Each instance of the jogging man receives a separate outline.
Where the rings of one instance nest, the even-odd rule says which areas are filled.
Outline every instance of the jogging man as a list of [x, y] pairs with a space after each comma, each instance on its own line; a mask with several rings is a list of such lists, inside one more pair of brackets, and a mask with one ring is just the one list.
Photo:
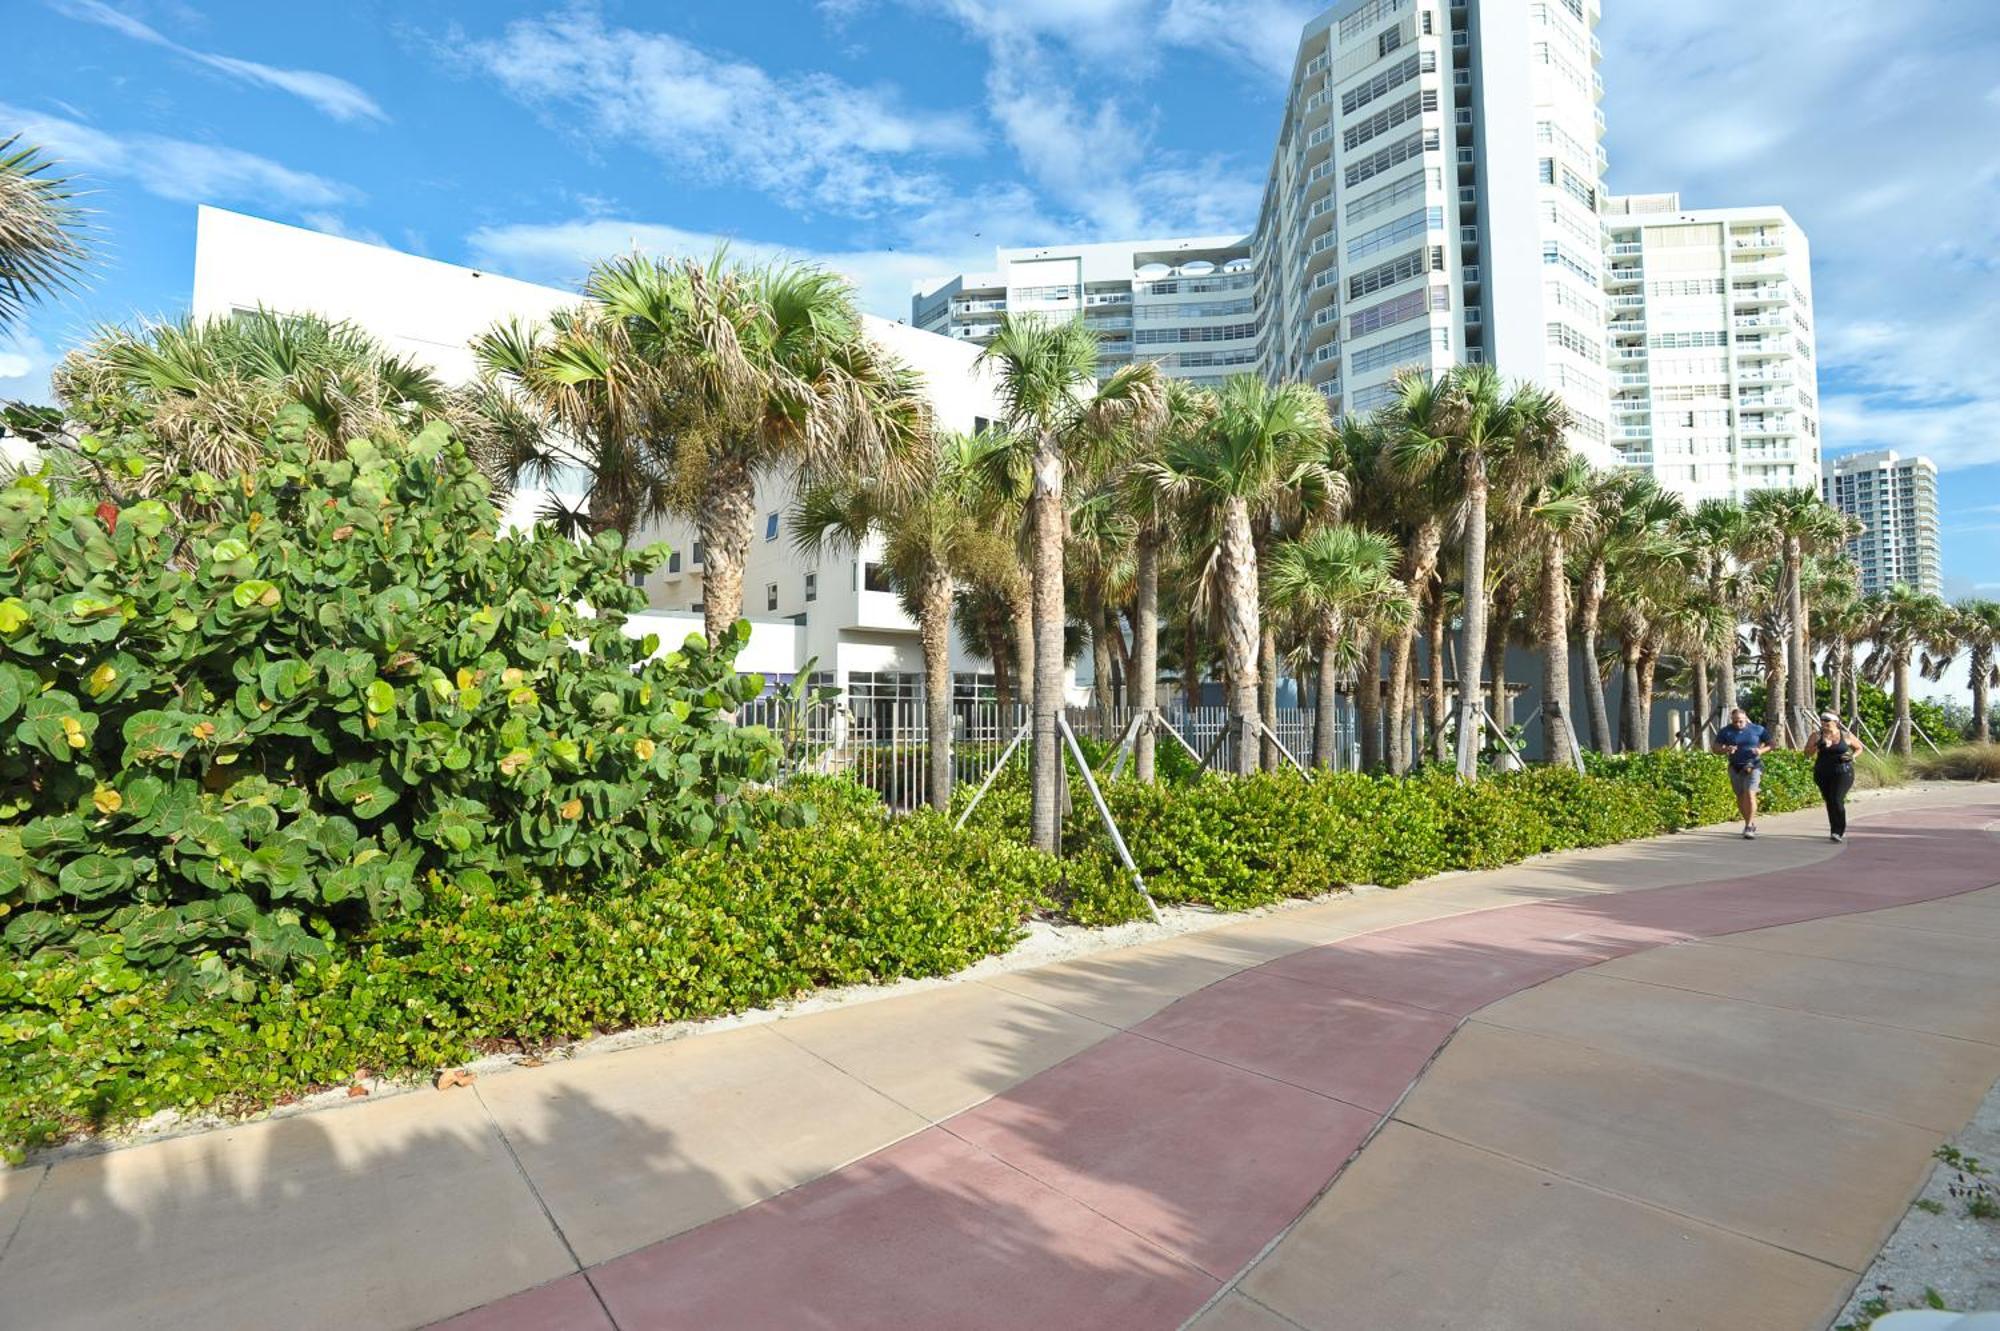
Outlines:
[[1757, 838], [1756, 821], [1763, 755], [1771, 750], [1767, 728], [1752, 722], [1744, 709], [1737, 707], [1730, 712], [1730, 724], [1719, 731], [1712, 751], [1729, 756], [1730, 780], [1744, 821], [1743, 838], [1749, 840]]

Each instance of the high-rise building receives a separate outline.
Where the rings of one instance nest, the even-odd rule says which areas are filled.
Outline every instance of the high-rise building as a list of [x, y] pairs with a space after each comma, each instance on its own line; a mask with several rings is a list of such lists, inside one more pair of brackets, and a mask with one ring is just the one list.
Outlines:
[[1336, 410], [1361, 414], [1388, 401], [1397, 371], [1489, 360], [1507, 377], [1537, 381], [1562, 394], [1577, 422], [1571, 443], [1595, 461], [1609, 465], [1600, 207], [1604, 165], [1595, 0], [1342, 0], [1305, 25], [1257, 225], [1249, 236], [1002, 251], [997, 273], [961, 276], [913, 299], [914, 324], [980, 341], [1006, 310], [1080, 311], [1105, 334], [1108, 365], [1150, 356], [1178, 376], [1212, 381], [1247, 370], [1313, 383]]
[[1859, 570], [1862, 592], [1873, 593], [1900, 584], [1934, 596], [1942, 593], [1941, 549], [1936, 466], [1929, 458], [1883, 450], [1848, 455], [1827, 462], [1824, 483], [1825, 500], [1860, 522], [1865, 530], [1848, 548]]
[[1413, 365], [1439, 371], [1454, 363], [1489, 361], [1509, 377], [1541, 382], [1563, 396], [1577, 421], [1571, 443], [1597, 461], [1608, 462], [1599, 210], [1604, 156], [1595, 0], [1473, 0], [1449, 6], [1415, 0], [1345, 0], [1309, 22], [1303, 34], [1256, 235], [1267, 310], [1267, 373], [1310, 380], [1347, 412], [1369, 411], [1390, 399], [1394, 374]]
[[1759, 489], [1812, 487], [1819, 476], [1821, 455], [1809, 246], [1802, 228], [1779, 206], [1684, 210], [1676, 193], [1610, 198], [1604, 215], [1612, 438], [1625, 464], [1650, 469], [1665, 486], [1693, 500], [1741, 497]]
[[913, 299], [912, 322], [919, 329], [985, 345], [1009, 311], [1039, 313], [1065, 319], [1079, 312], [1100, 337], [1100, 370], [1106, 375], [1137, 358], [1153, 360], [1168, 374], [1210, 385], [1257, 367], [1259, 326], [1255, 298], [1256, 277], [1249, 243], [1240, 237], [1199, 237], [998, 250], [994, 273], [960, 275]]

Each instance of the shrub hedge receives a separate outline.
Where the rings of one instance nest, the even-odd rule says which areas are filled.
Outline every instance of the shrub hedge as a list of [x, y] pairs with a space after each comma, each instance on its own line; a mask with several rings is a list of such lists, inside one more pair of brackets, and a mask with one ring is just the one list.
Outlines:
[[[1109, 783], [1104, 794], [1154, 899], [1237, 910], [1362, 882], [1395, 887], [1447, 870], [1492, 868], [1542, 853], [1608, 844], [1726, 820], [1736, 813], [1723, 759], [1686, 750], [1589, 759], [1587, 775], [1545, 766], [1490, 776], [1468, 787], [1443, 770], [1429, 769], [1404, 778], [1343, 773], [1300, 774], [1292, 768], [1240, 778], [1209, 776], [1184, 784]], [[1077, 790], [1064, 830], [1066, 857], [1058, 908], [1081, 923], [1102, 924], [1141, 918], [1144, 908], [1103, 834], [1093, 806]], [[1806, 759], [1775, 752], [1767, 756], [1762, 807], [1773, 813], [1810, 806], [1818, 800]], [[1010, 771], [979, 806], [971, 823], [1021, 838], [1028, 824], [1025, 778]]]
[[419, 907], [426, 877], [538, 879], [552, 887], [628, 877], [684, 844], [748, 839], [756, 827], [740, 793], [776, 774], [777, 744], [763, 728], [729, 726], [721, 714], [763, 689], [731, 664], [748, 631], [712, 648], [699, 639], [663, 656], [622, 629], [645, 596], [634, 584], [658, 550], [635, 556], [612, 534], [575, 544], [544, 528], [508, 536], [466, 451], [434, 425], [413, 440], [353, 441], [339, 460], [313, 461], [302, 442], [304, 408], [287, 408], [259, 466], [227, 481], [193, 473], [146, 499], [118, 494], [120, 443], [86, 437], [81, 447], [104, 464], [94, 486], [67, 487], [50, 472], [0, 488], [0, 936], [13, 952], [67, 951], [114, 932], [128, 962], [175, 971], [184, 983], [249, 995], [254, 972], [332, 956], [337, 938]]
[[[1089, 925], [1136, 919], [1143, 909], [1083, 799], [1066, 822], [1063, 858], [1025, 850], [1026, 785], [1016, 774], [1000, 781], [963, 832], [930, 811], [890, 820], [875, 795], [845, 780], [806, 780], [787, 793], [792, 810], [748, 847], [684, 848], [636, 884], [588, 890], [434, 880], [424, 910], [395, 918], [287, 974], [263, 974], [239, 1002], [188, 993], [131, 964], [113, 935], [84, 955], [40, 954], [0, 975], [0, 1151], [8, 1152], [167, 1109], [243, 1111], [356, 1077], [421, 1073], [489, 1051], [534, 1049], [617, 1029], [737, 1012], [824, 985], [945, 974], [1011, 945], [1025, 916], [1041, 908]], [[1705, 754], [1592, 759], [1588, 776], [1550, 767], [1491, 777], [1470, 788], [1435, 770], [1406, 778], [1285, 772], [1145, 786], [1129, 779], [1109, 784], [1106, 795], [1157, 900], [1239, 909], [1364, 881], [1395, 887], [1445, 870], [1495, 867], [1541, 852], [1605, 844], [1723, 820], [1735, 814], [1723, 760]], [[1775, 813], [1817, 800], [1804, 759], [1782, 752], [1768, 756], [1764, 806]]]
[[613, 1030], [737, 1012], [827, 985], [946, 974], [1011, 945], [1028, 913], [1049, 899], [1055, 862], [988, 833], [958, 832], [933, 812], [889, 822], [872, 799], [824, 789], [815, 793], [819, 815], [811, 826], [772, 827], [750, 849], [688, 848], [630, 890], [502, 893], [435, 883], [425, 911], [386, 922], [362, 940], [284, 975], [263, 975], [242, 1002], [197, 996], [135, 966], [113, 944], [84, 957], [45, 953], [0, 972], [0, 1153], [10, 1154], [84, 1130], [141, 1119], [162, 1109], [244, 1111], [368, 1074], [403, 1076], [457, 1064], [483, 1051], [528, 1050]]

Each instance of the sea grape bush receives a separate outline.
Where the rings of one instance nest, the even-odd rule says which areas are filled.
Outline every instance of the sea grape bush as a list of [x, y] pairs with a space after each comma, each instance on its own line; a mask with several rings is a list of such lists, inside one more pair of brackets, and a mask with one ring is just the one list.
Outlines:
[[275, 969], [328, 954], [329, 939], [417, 907], [433, 877], [583, 889], [631, 874], [683, 846], [755, 838], [746, 789], [773, 776], [778, 746], [763, 728], [730, 726], [724, 714], [761, 691], [762, 680], [732, 670], [746, 630], [712, 648], [699, 639], [665, 656], [621, 628], [645, 599], [635, 583], [660, 551], [628, 552], [613, 533], [579, 545], [542, 531], [503, 535], [484, 480], [463, 449], [436, 426], [410, 440], [358, 441], [337, 461], [311, 461], [298, 416], [285, 417], [257, 469], [239, 477], [184, 476], [151, 498], [120, 502], [118, 445], [85, 438], [97, 480], [64, 484], [51, 468], [0, 491], [0, 938], [14, 953], [116, 947], [128, 961], [216, 992], [249, 992], [245, 967]]

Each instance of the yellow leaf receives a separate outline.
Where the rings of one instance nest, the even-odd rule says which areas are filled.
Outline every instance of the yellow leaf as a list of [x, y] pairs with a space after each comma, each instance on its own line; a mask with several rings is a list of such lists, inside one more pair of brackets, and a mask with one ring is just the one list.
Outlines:
[[122, 807], [122, 795], [116, 790], [100, 783], [93, 794], [93, 802], [100, 814], [109, 815], [115, 813]]
[[650, 761], [655, 751], [655, 745], [650, 739], [642, 738], [634, 744], [634, 752], [641, 761]]
[[572, 798], [560, 807], [561, 816], [565, 819], [573, 821], [579, 819], [583, 812], [583, 804], [579, 798]]

